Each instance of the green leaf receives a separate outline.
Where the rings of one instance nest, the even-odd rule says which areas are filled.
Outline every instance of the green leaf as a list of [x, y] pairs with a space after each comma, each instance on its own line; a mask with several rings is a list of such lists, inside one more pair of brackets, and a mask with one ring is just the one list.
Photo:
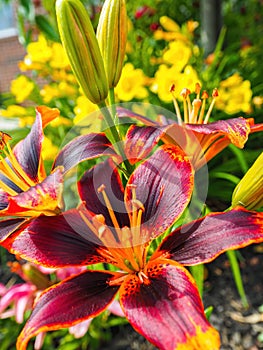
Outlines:
[[35, 19], [36, 24], [42, 33], [49, 39], [56, 42], [60, 42], [60, 38], [58, 33], [57, 31], [51, 23], [45, 16], [41, 15], [37, 15], [36, 14]]

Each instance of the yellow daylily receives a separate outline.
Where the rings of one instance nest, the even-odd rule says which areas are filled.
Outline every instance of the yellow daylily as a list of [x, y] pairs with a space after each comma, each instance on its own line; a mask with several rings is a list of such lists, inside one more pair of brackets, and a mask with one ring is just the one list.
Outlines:
[[187, 65], [183, 72], [179, 73], [176, 64], [170, 67], [164, 65], [160, 65], [155, 75], [151, 89], [155, 93], [157, 93], [159, 98], [164, 102], [172, 102], [173, 98], [170, 92], [171, 86], [174, 86], [174, 96], [180, 99], [180, 91], [187, 86], [190, 90], [194, 90], [196, 82], [199, 82], [198, 76], [196, 72], [191, 65]]
[[167, 51], [164, 52], [163, 56], [163, 60], [167, 63], [168, 63], [172, 64], [176, 66], [179, 72], [186, 66], [191, 56], [191, 51], [190, 47], [183, 42], [181, 41], [173, 41], [169, 43], [169, 47]]
[[123, 69], [121, 77], [119, 82], [116, 88], [115, 87], [115, 92], [119, 100], [124, 101], [130, 101], [135, 98], [142, 99], [146, 98], [148, 96], [148, 92], [145, 86], [147, 82], [147, 78], [143, 72], [140, 68], [135, 69], [132, 63], [126, 63]]
[[250, 81], [244, 80], [238, 73], [234, 73], [234, 74], [225, 80], [221, 81], [218, 89], [219, 93], [219, 97], [216, 102], [216, 107], [221, 110], [223, 110], [229, 114], [234, 114], [242, 111], [243, 112], [247, 113], [251, 112], [252, 93]]
[[21, 103], [25, 101], [32, 92], [34, 88], [34, 84], [30, 79], [23, 75], [20, 75], [19, 77], [13, 80], [12, 80], [10, 89], [11, 93], [15, 96], [17, 103]]

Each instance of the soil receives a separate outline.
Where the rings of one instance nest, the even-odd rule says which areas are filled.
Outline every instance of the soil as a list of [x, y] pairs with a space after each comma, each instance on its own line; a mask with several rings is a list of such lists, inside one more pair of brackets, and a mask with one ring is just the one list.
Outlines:
[[[204, 303], [205, 307], [212, 306], [214, 308], [209, 322], [220, 332], [221, 338], [221, 350], [256, 350], [263, 349], [263, 341], [259, 341], [260, 335], [263, 336], [263, 309], [260, 313], [259, 307], [263, 304], [263, 245], [257, 245], [248, 247], [240, 250], [242, 258], [240, 265], [247, 298], [250, 306], [246, 308], [243, 307], [234, 283], [230, 265], [226, 255], [224, 254], [219, 257], [213, 262], [206, 265], [207, 275], [205, 282]], [[114, 338], [110, 345], [104, 347], [100, 350], [152, 350], [156, 348], [133, 330], [131, 326], [126, 326], [121, 328]]]

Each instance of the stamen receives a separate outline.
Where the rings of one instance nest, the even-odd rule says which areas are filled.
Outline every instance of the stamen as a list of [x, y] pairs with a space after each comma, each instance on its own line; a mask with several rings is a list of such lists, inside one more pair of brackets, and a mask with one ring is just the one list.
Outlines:
[[18, 193], [5, 184], [4, 182], [0, 180], [0, 187], [3, 191], [7, 193], [11, 196], [16, 196]]
[[198, 83], [196, 83], [195, 87], [196, 99], [200, 99], [200, 97], [201, 85]]
[[120, 230], [120, 228], [116, 217], [113, 209], [110, 202], [108, 197], [105, 191], [105, 187], [106, 188], [104, 184], [103, 184], [98, 188], [98, 192], [101, 193], [102, 193], [104, 200], [105, 203], [109, 213], [110, 217], [115, 228], [117, 232], [117, 234]]
[[35, 182], [29, 178], [29, 177], [25, 172], [21, 166], [18, 162], [11, 149], [9, 144], [7, 143], [6, 145], [8, 152], [7, 156], [10, 161], [10, 162], [14, 168], [14, 169], [25, 181], [31, 187], [35, 185]]
[[201, 97], [203, 101], [202, 100], [202, 105], [198, 120], [198, 123], [201, 124], [203, 123], [203, 119], [205, 111], [206, 101], [207, 100], [209, 96], [207, 92], [207, 91], [204, 90]]
[[203, 102], [199, 99], [194, 99], [192, 105], [193, 106], [192, 111], [190, 117], [190, 123], [196, 123], [198, 118], [198, 113], [202, 103]]
[[[36, 185], [28, 176], [22, 168], [18, 162], [12, 151], [8, 142], [12, 139], [11, 136], [3, 132], [0, 132], [0, 149], [4, 155], [0, 155], [0, 172], [11, 181], [18, 187], [23, 191], [27, 191], [30, 187]], [[1, 181], [0, 183], [0, 187], [6, 192], [10, 195], [13, 196], [17, 195], [17, 192]], [[7, 159], [9, 160], [10, 164], [5, 160]]]
[[183, 98], [184, 114], [184, 121], [185, 123], [189, 123], [189, 106], [188, 99], [190, 102], [189, 98], [190, 90], [186, 88], [184, 88], [181, 92], [180, 94]]
[[98, 232], [96, 228], [87, 218], [80, 210], [79, 213], [82, 219], [92, 232], [97, 236], [98, 236]]
[[208, 124], [207, 123], [209, 119], [213, 108], [217, 97], [218, 97], [218, 90], [216, 89], [214, 89], [212, 95], [213, 99], [209, 107], [208, 111], [204, 120], [204, 124]]
[[127, 276], [127, 274], [125, 274], [121, 276], [120, 277], [109, 280], [108, 283], [110, 286], [121, 285], [124, 281]]
[[175, 87], [175, 86], [173, 83], [171, 87], [170, 86], [170, 91], [172, 95], [174, 107], [175, 109], [178, 122], [179, 125], [182, 125], [183, 123], [183, 122], [179, 106], [174, 93]]
[[12, 138], [10, 135], [1, 131], [0, 132], [0, 150], [3, 150], [4, 148], [7, 144], [7, 142], [11, 140]]

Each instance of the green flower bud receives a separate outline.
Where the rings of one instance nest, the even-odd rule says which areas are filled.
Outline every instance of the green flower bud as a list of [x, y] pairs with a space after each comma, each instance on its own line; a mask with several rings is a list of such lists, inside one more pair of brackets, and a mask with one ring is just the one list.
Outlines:
[[122, 70], [126, 47], [127, 37], [127, 18], [125, 0], [106, 0], [103, 6], [98, 25], [97, 32], [97, 37], [103, 58], [109, 84], [109, 88], [112, 88], [116, 86], [120, 78]]
[[73, 71], [83, 91], [89, 100], [94, 103], [97, 104], [105, 100], [108, 94], [108, 85], [103, 61], [95, 33], [88, 14], [83, 4], [78, 0], [57, 0], [56, 5], [57, 21], [62, 43], [66, 51]]
[[254, 210], [263, 206], [263, 151], [238, 184], [235, 189], [233, 193], [232, 200], [232, 207], [237, 205], [241, 205], [250, 210]]

